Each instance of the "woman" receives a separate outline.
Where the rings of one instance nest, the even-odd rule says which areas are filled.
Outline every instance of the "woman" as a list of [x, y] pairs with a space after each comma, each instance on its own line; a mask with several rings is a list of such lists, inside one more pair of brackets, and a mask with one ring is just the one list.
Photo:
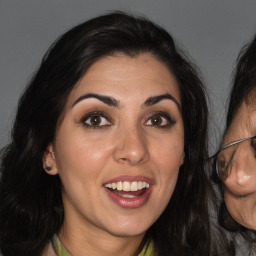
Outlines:
[[211, 249], [210, 238], [209, 219], [207, 207], [209, 185], [204, 170], [204, 161], [207, 157], [206, 146], [207, 105], [204, 94], [204, 88], [194, 67], [176, 47], [172, 38], [165, 30], [146, 19], [117, 12], [92, 19], [72, 29], [57, 40], [44, 57], [41, 65], [20, 100], [12, 134], [12, 141], [2, 152], [2, 177], [0, 185], [0, 246], [4, 255], [171, 255], [209, 255]]
[[220, 221], [222, 225], [229, 230], [234, 231], [238, 231], [250, 241], [255, 241], [256, 219], [256, 211], [255, 207], [256, 197], [256, 37], [241, 52], [239, 56], [235, 73], [233, 86], [231, 91], [227, 116], [226, 128], [223, 139], [222, 146], [216, 155], [216, 160], [217, 173], [224, 186], [221, 186], [225, 202], [222, 206], [220, 214]]

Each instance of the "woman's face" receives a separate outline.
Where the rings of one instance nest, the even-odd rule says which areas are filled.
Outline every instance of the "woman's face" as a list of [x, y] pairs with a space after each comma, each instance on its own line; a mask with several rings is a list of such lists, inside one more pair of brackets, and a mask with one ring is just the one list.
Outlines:
[[[223, 150], [221, 153], [222, 166], [229, 166], [229, 174], [223, 179], [224, 185], [224, 197], [227, 208], [232, 217], [240, 224], [250, 229], [256, 230], [256, 139], [244, 141], [227, 149]], [[223, 146], [233, 141], [254, 136], [256, 135], [256, 108], [247, 105], [249, 103], [243, 102], [232, 122], [223, 141]]]
[[[82, 232], [87, 234], [96, 231], [118, 236], [133, 236], [142, 235], [156, 220], [164, 210], [168, 203], [175, 187], [180, 167], [183, 162], [184, 134], [179, 91], [176, 79], [163, 64], [148, 54], [142, 54], [132, 58], [122, 55], [111, 57], [106, 57], [93, 64], [70, 94], [64, 112], [64, 116], [56, 135], [54, 143], [49, 146], [44, 156], [44, 164], [53, 167], [49, 174], [59, 174], [62, 184], [62, 192], [64, 208], [64, 227], [67, 231], [73, 229], [74, 233]], [[55, 160], [50, 153], [52, 149], [55, 153]]]

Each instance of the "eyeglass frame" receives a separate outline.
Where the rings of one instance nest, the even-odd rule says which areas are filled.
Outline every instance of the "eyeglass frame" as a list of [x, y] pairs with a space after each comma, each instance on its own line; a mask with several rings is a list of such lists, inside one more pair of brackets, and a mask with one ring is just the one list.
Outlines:
[[245, 141], [249, 140], [256, 139], [256, 135], [253, 136], [241, 139], [234, 141], [231, 142], [225, 145], [214, 154], [210, 159], [213, 159], [214, 157], [214, 164], [217, 175], [220, 181], [222, 181], [222, 179], [221, 179], [219, 174], [217, 165], [218, 163], [218, 156], [221, 151], [226, 149], [230, 147]]

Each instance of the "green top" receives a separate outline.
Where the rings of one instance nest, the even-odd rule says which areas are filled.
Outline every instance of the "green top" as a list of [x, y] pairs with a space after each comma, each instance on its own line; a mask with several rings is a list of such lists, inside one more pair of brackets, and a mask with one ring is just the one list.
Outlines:
[[[55, 235], [54, 236], [52, 239], [52, 243], [55, 250], [58, 256], [72, 256], [72, 255], [65, 247], [61, 242], [58, 237], [59, 236]], [[153, 256], [153, 244], [152, 242], [148, 245], [150, 246], [145, 246], [141, 252], [138, 256]]]

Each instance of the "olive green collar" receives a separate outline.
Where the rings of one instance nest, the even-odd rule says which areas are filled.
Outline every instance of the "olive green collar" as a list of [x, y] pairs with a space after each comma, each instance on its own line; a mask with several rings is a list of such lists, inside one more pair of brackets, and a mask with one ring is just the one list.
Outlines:
[[56, 251], [57, 256], [72, 256], [72, 255], [65, 247], [61, 242], [58, 237], [57, 235], [54, 235], [52, 239], [52, 241], [51, 241], [55, 251]]
[[[58, 256], [72, 256], [72, 255], [65, 247], [61, 242], [58, 237], [57, 235], [54, 235], [51, 242], [52, 242], [54, 249], [56, 252]], [[141, 252], [138, 256], [153, 256], [153, 244], [152, 242], [148, 245], [150, 246], [144, 246], [143, 250]]]

